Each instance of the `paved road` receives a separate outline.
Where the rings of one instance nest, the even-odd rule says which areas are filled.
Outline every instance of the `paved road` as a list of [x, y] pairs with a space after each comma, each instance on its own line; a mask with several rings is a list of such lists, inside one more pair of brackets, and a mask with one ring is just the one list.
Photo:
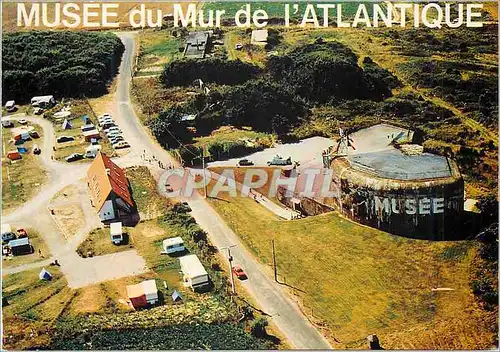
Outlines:
[[[235, 262], [244, 265], [250, 279], [245, 282], [244, 286], [262, 308], [271, 315], [273, 320], [294, 348], [303, 349], [332, 349], [325, 338], [318, 332], [301, 312], [295, 303], [291, 301], [287, 293], [282, 287], [267, 276], [262, 265], [256, 262], [233, 231], [229, 228], [205, 199], [200, 196], [187, 200], [192, 210], [192, 214], [200, 226], [207, 232], [212, 243], [219, 248], [231, 245], [238, 245], [232, 251]], [[132, 33], [118, 33], [126, 48], [120, 69], [120, 77], [117, 89], [118, 114], [116, 119], [136, 153], [145, 150], [148, 155], [153, 155], [165, 164], [176, 164], [168, 152], [151, 139], [149, 134], [140, 123], [131, 106], [129, 94], [129, 87], [131, 79], [131, 64], [133, 60], [135, 42]], [[162, 170], [151, 165], [151, 170], [159, 181]]]

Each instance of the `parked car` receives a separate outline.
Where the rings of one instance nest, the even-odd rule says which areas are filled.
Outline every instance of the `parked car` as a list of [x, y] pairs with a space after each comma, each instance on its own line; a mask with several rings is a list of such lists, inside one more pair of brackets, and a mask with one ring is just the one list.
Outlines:
[[35, 115], [39, 115], [43, 113], [43, 109], [38, 107], [34, 109], [33, 112]]
[[121, 133], [121, 132], [116, 131], [112, 131], [107, 134], [107, 138], [110, 139], [117, 137], [122, 136]]
[[274, 165], [280, 165], [278, 166], [287, 165], [292, 165], [292, 161], [290, 156], [286, 159], [285, 159], [279, 155], [275, 155], [272, 160], [267, 162], [268, 167], [269, 166]]
[[238, 161], [238, 166], [251, 166], [255, 164], [251, 161], [247, 159], [242, 159]]
[[25, 229], [21, 228], [17, 230], [17, 238], [23, 238], [28, 237], [27, 231]]
[[112, 118], [105, 118], [107, 119], [100, 120], [98, 121], [98, 125], [101, 127], [108, 125], [112, 126], [116, 123], [115, 122]]
[[58, 137], [57, 140], [58, 143], [62, 143], [72, 141], [74, 141], [75, 138], [71, 136], [60, 136], [62, 137]]
[[2, 127], [5, 128], [10, 128], [14, 127], [14, 123], [11, 121], [2, 121]]
[[16, 237], [15, 233], [12, 232], [2, 233], [2, 244], [6, 244], [10, 242], [12, 240], [16, 239]]
[[119, 127], [115, 126], [111, 126], [105, 129], [102, 130], [105, 132], [106, 136], [107, 135], [110, 133], [115, 132], [120, 132], [121, 134], [121, 131]]
[[114, 144], [112, 144], [112, 147], [115, 149], [128, 148], [131, 146], [125, 141], [121, 141], [119, 142], [118, 142]]
[[67, 162], [71, 162], [80, 160], [84, 158], [84, 155], [79, 153], [74, 153], [65, 158], [65, 159]]
[[37, 155], [41, 154], [41, 149], [38, 147], [39, 146], [35, 144], [33, 147], [33, 152], [36, 156]]
[[243, 280], [248, 278], [246, 274], [240, 265], [234, 265], [232, 269], [232, 270], [234, 274], [238, 279]]
[[23, 118], [21, 119], [19, 119], [18, 122], [23, 125], [26, 125], [28, 122], [29, 121]]
[[124, 138], [121, 136], [115, 136], [117, 137], [113, 137], [109, 139], [111, 144], [115, 144], [121, 141], [124, 141]]
[[33, 130], [29, 131], [29, 133], [30, 137], [35, 138], [40, 138], [40, 137], [37, 131]]

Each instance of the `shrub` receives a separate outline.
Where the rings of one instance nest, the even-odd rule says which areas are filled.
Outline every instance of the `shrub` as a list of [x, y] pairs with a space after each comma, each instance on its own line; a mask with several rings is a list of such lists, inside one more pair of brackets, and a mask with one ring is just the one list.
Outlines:
[[225, 60], [218, 58], [210, 58], [201, 60], [193, 60], [185, 59], [172, 61], [166, 65], [160, 79], [166, 87], [191, 85], [196, 79], [200, 79], [206, 83], [214, 83], [231, 85], [240, 84], [259, 75], [260, 70], [257, 66], [237, 60]]
[[267, 327], [268, 326], [268, 322], [265, 318], [261, 317], [259, 317], [253, 321], [251, 327], [251, 331], [252, 335], [259, 338], [263, 338], [267, 336], [266, 326]]

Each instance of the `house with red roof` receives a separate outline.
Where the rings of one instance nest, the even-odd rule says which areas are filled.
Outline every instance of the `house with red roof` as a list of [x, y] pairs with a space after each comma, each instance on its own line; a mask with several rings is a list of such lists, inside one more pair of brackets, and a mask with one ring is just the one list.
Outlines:
[[102, 222], [108, 222], [125, 217], [135, 212], [135, 204], [131, 196], [129, 183], [124, 171], [114, 163], [104, 154], [99, 152], [87, 171], [87, 183], [90, 191], [92, 207], [95, 207]]

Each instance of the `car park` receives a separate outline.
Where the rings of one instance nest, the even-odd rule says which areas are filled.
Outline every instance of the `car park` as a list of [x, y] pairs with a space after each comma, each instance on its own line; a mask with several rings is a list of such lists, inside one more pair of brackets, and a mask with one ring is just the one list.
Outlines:
[[234, 274], [238, 279], [243, 280], [248, 278], [245, 272], [240, 265], [234, 265], [232, 269], [232, 270]]
[[58, 143], [62, 143], [72, 141], [74, 141], [75, 138], [71, 136], [60, 136], [62, 137], [58, 137], [57, 140]]
[[121, 141], [119, 142], [118, 142], [114, 144], [112, 144], [112, 147], [115, 149], [128, 148], [131, 146], [125, 141]]
[[71, 162], [80, 160], [84, 158], [84, 155], [79, 153], [74, 153], [65, 158], [65, 159], [67, 162]]

